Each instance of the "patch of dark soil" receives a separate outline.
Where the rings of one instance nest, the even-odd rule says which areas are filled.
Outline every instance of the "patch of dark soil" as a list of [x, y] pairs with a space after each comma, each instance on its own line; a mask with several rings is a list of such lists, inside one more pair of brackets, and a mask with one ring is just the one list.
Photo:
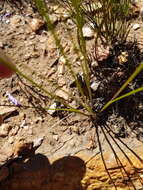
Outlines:
[[[102, 62], [98, 62], [98, 66], [92, 70], [93, 77], [96, 82], [99, 82], [99, 85], [97, 89], [93, 94], [94, 109], [99, 117], [97, 123], [99, 125], [104, 125], [108, 123], [108, 125], [113, 126], [113, 131], [115, 131], [115, 137], [119, 137], [124, 138], [130, 136], [131, 132], [136, 133], [136, 137], [141, 140], [142, 136], [142, 126], [143, 118], [142, 120], [143, 112], [143, 103], [142, 105], [143, 99], [142, 92], [133, 95], [119, 101], [110, 106], [107, 110], [100, 114], [98, 114], [103, 106], [112, 98], [119, 89], [131, 75], [135, 70], [138, 65], [142, 62], [143, 58], [143, 53], [141, 52], [137, 42], [128, 42], [128, 43], [120, 45], [115, 46], [111, 51], [110, 57]], [[143, 72], [141, 72], [123, 91], [120, 95], [122, 95], [129, 92], [142, 86], [143, 82], [142, 76]], [[126, 53], [126, 57], [123, 56], [123, 61], [118, 60], [124, 51]], [[135, 132], [137, 122], [140, 129]]]

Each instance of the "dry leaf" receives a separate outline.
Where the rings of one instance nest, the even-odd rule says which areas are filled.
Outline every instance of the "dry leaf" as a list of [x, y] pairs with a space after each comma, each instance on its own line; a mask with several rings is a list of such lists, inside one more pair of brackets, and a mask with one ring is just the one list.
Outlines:
[[127, 62], [128, 60], [128, 53], [126, 52], [122, 52], [118, 57], [119, 64], [123, 64]]
[[103, 45], [99, 45], [101, 46], [95, 48], [95, 56], [97, 60], [98, 61], [102, 61], [108, 58], [110, 51], [109, 46], [105, 47]]

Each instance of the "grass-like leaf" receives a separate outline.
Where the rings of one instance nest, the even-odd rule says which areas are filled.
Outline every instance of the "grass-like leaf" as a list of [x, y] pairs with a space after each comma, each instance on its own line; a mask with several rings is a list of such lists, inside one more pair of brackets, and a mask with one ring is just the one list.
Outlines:
[[106, 109], [113, 103], [124, 98], [134, 94], [138, 92], [141, 92], [143, 89], [143, 87], [139, 88], [135, 90], [132, 90], [132, 91], [121, 96], [117, 98], [118, 95], [127, 87], [129, 83], [133, 81], [133, 80], [143, 69], [143, 63], [141, 63], [136, 69], [133, 73], [128, 79], [121, 87], [109, 102], [106, 103], [104, 107], [103, 107], [101, 111], [104, 111]]

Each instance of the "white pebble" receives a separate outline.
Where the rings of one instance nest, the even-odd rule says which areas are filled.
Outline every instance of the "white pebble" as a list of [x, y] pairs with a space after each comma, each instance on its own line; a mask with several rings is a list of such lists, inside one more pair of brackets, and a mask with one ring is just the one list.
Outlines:
[[94, 91], [96, 91], [100, 83], [98, 82], [93, 82], [91, 85], [91, 89]]
[[134, 30], [138, 30], [140, 27], [140, 25], [138, 24], [134, 24], [133, 27]]
[[33, 147], [37, 147], [41, 145], [44, 139], [44, 137], [41, 137], [36, 139], [32, 142], [34, 143]]
[[90, 38], [94, 36], [94, 32], [90, 26], [86, 25], [84, 27], [83, 25], [82, 31], [83, 33], [83, 37]]
[[48, 112], [51, 116], [52, 115], [57, 111], [55, 110], [57, 107], [57, 103], [56, 102], [52, 104], [49, 108]]

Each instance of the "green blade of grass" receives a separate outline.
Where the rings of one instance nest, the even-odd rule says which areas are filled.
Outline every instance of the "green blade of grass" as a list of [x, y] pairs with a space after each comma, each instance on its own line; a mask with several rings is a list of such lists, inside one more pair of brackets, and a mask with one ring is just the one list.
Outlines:
[[[45, 93], [50, 99], [54, 99], [60, 102], [68, 108], [69, 107], [70, 109], [68, 110], [74, 110], [72, 111], [77, 113], [81, 112], [79, 110], [74, 108], [64, 101], [65, 100], [61, 98], [54, 94], [49, 92], [48, 90], [44, 88], [39, 84], [36, 82], [30, 77], [26, 75], [18, 69], [12, 61], [8, 56], [4, 55], [4, 53], [0, 52], [0, 63], [5, 65], [12, 70], [12, 71], [25, 79], [33, 85]], [[85, 104], [85, 109], [89, 110], [88, 109], [88, 106], [87, 108]]]
[[83, 35], [82, 29], [85, 23], [85, 21], [84, 17], [82, 13], [82, 3], [81, 5], [82, 1], [80, 0], [70, 0], [71, 2], [71, 4], [74, 9], [75, 17], [77, 28], [79, 44], [80, 50], [84, 58], [84, 64], [81, 65], [85, 81], [87, 88], [90, 101], [91, 103], [92, 101], [92, 95], [90, 85], [89, 67], [88, 63], [88, 59], [86, 47], [86, 43], [85, 39]]
[[[64, 90], [59, 86], [58, 86], [56, 82], [56, 84], [49, 80], [44, 78], [45, 77], [41, 76], [39, 77], [42, 78], [42, 79], [47, 81], [48, 82], [57, 89], [59, 89], [63, 92], [67, 94], [68, 96], [74, 100], [81, 106], [87, 110], [91, 113], [92, 116], [94, 113], [92, 110], [89, 110], [87, 105], [83, 102], [82, 102], [81, 98], [73, 95], [70, 89], [69, 90], [68, 92]], [[28, 66], [26, 64], [26, 68], [32, 72], [33, 72], [37, 75], [35, 76], [38, 76], [37, 72], [33, 70]], [[54, 94], [54, 92], [51, 92], [51, 94]], [[37, 87], [39, 88], [38, 85]], [[20, 73], [19, 75], [21, 75]], [[42, 87], [41, 85], [40, 87]], [[18, 75], [18, 72], [17, 73]]]
[[108, 106], [117, 101], [125, 97], [129, 96], [138, 92], [140, 91], [143, 91], [141, 90], [140, 89], [143, 89], [141, 88], [143, 87], [139, 88], [139, 90], [139, 91], [138, 90], [138, 89], [134, 90], [128, 93], [117, 98], [116, 98], [127, 86], [143, 69], [143, 63], [141, 63], [136, 69], [133, 73], [128, 79], [117, 92], [112, 98], [109, 102], [107, 102], [101, 110], [101, 112], [107, 108]]
[[56, 33], [53, 25], [49, 17], [47, 8], [45, 0], [34, 0], [37, 7], [41, 15], [44, 17], [47, 24], [48, 28], [51, 32], [51, 33], [53, 36], [55, 40], [56, 45], [59, 49], [61, 54], [65, 58], [66, 62], [67, 63], [65, 63], [69, 70], [76, 83], [76, 85], [78, 89], [81, 94], [84, 101], [86, 105], [86, 108], [84, 109], [88, 109], [88, 111], [92, 112], [92, 110], [90, 106], [88, 106], [83, 90], [81, 86], [81, 85], [77, 79], [76, 74], [73, 70], [72, 67], [72, 65], [68, 59], [64, 52], [64, 50]]
[[44, 0], [34, 0], [37, 7], [40, 13], [44, 18], [46, 22], [47, 26], [49, 30], [53, 36], [55, 40], [56, 45], [59, 49], [61, 54], [62, 54], [66, 61], [66, 63], [65, 63], [69, 70], [76, 83], [79, 90], [83, 97], [84, 97], [84, 96], [81, 86], [78, 81], [75, 73], [73, 70], [69, 61], [67, 58], [67, 57], [64, 52], [63, 48], [60, 42], [60, 40], [57, 35], [54, 29], [54, 27], [49, 17], [47, 8], [46, 4]]
[[134, 90], [119, 97], [109, 101], [102, 109], [101, 112], [103, 111], [113, 103], [127, 97], [139, 92], [143, 91], [143, 87], [141, 87], [139, 88]]
[[88, 116], [92, 116], [91, 115], [81, 111], [77, 109], [72, 108], [68, 109], [69, 108], [56, 108], [54, 109], [43, 107], [43, 109], [48, 110], [62, 111], [65, 111], [77, 113], [90, 117]]
[[136, 69], [134, 72], [122, 86], [112, 98], [113, 99], [114, 99], [123, 91], [134, 78], [143, 70], [143, 63], [141, 63]]
[[[74, 108], [67, 103], [66, 102], [63, 98], [61, 98], [58, 96], [54, 94], [49, 92], [49, 91], [44, 88], [39, 84], [33, 81], [33, 79], [31, 79], [31, 78], [27, 76], [23, 73], [17, 69], [17, 72], [16, 73], [24, 78], [38, 88], [45, 93], [52, 99], [54, 99], [58, 101], [63, 104], [63, 105], [67, 107], [67, 111], [69, 110], [71, 113], [71, 109], [73, 112], [79, 113], [83, 113], [81, 114], [88, 115], [86, 114], [85, 114], [77, 109]], [[83, 104], [83, 105], [88, 112], [92, 114], [93, 114], [93, 111], [88, 110], [88, 106], [87, 108], [86, 105]], [[63, 109], [58, 109], [61, 110]], [[69, 109], [68, 108], [69, 106]]]

